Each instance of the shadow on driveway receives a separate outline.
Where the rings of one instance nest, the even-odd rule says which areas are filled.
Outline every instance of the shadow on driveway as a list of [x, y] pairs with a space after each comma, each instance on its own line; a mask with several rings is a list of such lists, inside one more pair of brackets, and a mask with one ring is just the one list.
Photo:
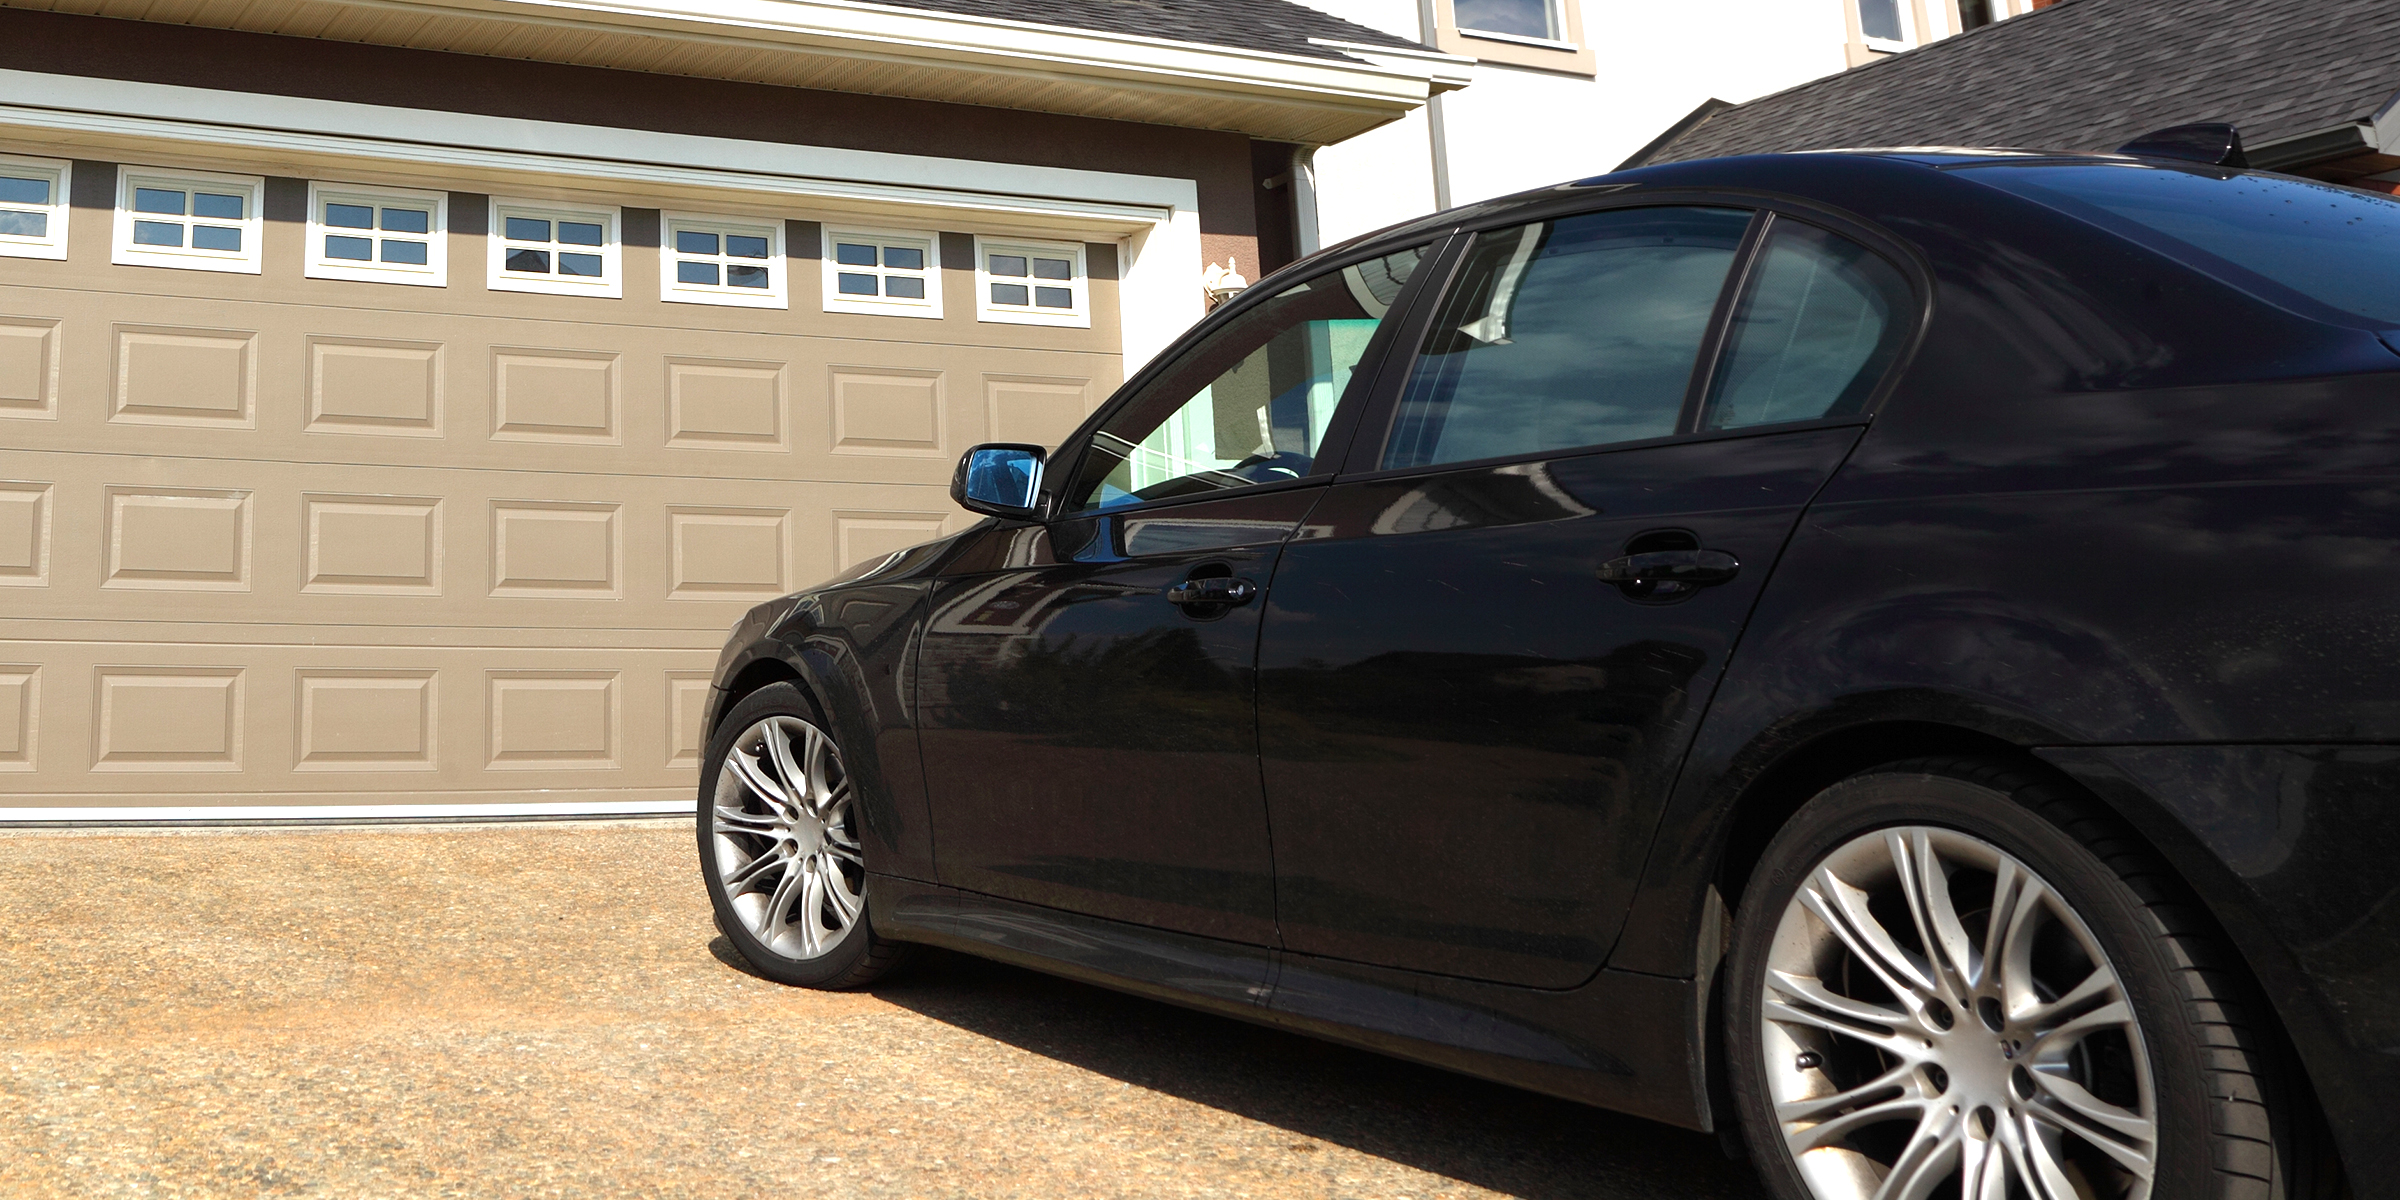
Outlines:
[[[1531, 1200], [1679, 1197], [1751, 1200], [1764, 1196], [1745, 1166], [1726, 1160], [1714, 1138], [1336, 1045], [958, 954], [930, 951], [874, 992], [879, 999], [935, 1020], [1090, 1072], [1486, 1189]], [[721, 936], [709, 947], [717, 959], [747, 970]]]

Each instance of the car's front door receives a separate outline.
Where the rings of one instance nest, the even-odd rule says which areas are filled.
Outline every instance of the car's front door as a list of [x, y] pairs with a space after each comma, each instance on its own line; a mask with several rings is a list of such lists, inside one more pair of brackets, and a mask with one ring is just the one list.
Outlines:
[[1799, 512], [1856, 441], [1858, 415], [1914, 324], [1916, 305], [1903, 272], [1849, 240], [1803, 222], [1729, 208], [1622, 208], [1478, 233], [1433, 315], [1385, 426], [1371, 431], [1282, 557], [1263, 621], [1259, 726], [1286, 946], [1297, 952], [1538, 987], [1568, 987], [1592, 975], [1616, 934], [1662, 801], [1727, 655]]
[[1420, 256], [1411, 252], [1354, 263], [1255, 300], [1117, 403], [1084, 443], [1061, 450], [1047, 523], [985, 529], [936, 588], [920, 654], [917, 705], [942, 883], [1081, 913], [1263, 945], [1274, 942], [1273, 877], [1256, 750], [1252, 681], [1259, 613], [1278, 549], [1321, 494], [1333, 463], [1318, 463], [1320, 443], [1342, 440], [1342, 399]]

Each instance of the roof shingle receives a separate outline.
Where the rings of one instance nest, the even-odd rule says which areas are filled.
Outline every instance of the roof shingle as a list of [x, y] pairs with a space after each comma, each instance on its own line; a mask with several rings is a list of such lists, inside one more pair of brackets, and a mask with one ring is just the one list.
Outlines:
[[2400, 4], [2379, 0], [2062, 0], [2056, 5], [1721, 111], [1647, 157], [1652, 163], [1728, 155], [1857, 147], [1938, 145], [2106, 151], [2154, 129], [2195, 121], [2234, 121], [2251, 147], [2329, 127], [2370, 120], [2400, 93]]

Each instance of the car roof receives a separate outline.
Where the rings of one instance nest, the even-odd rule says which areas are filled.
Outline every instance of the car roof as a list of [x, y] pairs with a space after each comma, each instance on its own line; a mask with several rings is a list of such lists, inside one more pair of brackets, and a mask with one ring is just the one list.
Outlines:
[[1459, 226], [1503, 219], [1515, 211], [1550, 206], [1567, 193], [1608, 191], [1618, 193], [1726, 188], [1785, 193], [1807, 199], [1824, 184], [1826, 169], [1868, 171], [1907, 169], [1936, 172], [2009, 163], [2089, 163], [2171, 170], [2196, 165], [2105, 153], [2018, 148], [1924, 146], [1825, 150], [1690, 160], [1639, 167], [1575, 180], [1465, 204], [1349, 239], [1325, 251], [1366, 251], [1408, 244]]

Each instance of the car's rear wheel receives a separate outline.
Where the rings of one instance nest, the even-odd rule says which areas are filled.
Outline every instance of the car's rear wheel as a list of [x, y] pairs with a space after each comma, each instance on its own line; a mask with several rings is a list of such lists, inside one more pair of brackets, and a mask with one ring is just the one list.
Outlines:
[[700, 861], [718, 926], [744, 959], [766, 977], [794, 985], [835, 989], [866, 986], [896, 966], [904, 946], [877, 937], [866, 906], [864, 853], [857, 834], [857, 805], [840, 749], [803, 693], [794, 685], [778, 683], [749, 694], [726, 714], [704, 760], [697, 818]]
[[1726, 1043], [1743, 1134], [1768, 1183], [1789, 1200], [2182, 1200], [2288, 1197], [2289, 1120], [2277, 1098], [2272, 1061], [2216, 942], [2148, 851], [2065, 789], [1996, 763], [1927, 760], [1884, 767], [1833, 786], [1806, 804], [1771, 842], [1741, 899], [1728, 975]]

